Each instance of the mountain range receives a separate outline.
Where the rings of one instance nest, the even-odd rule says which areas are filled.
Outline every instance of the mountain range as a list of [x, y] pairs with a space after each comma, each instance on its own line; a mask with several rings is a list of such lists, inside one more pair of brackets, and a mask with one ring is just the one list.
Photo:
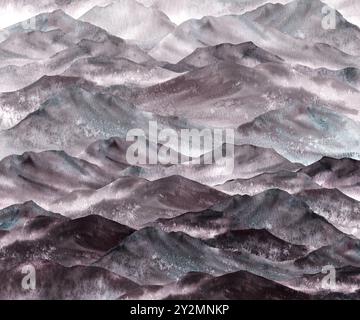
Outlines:
[[[130, 299], [219, 300], [274, 299], [279, 300], [360, 299], [360, 240], [360, 113], [360, 19], [356, 15], [357, 4], [348, 0], [285, 0], [279, 1], [249, 0], [127, 0], [53, 1], [3, 0], [0, 7], [0, 279], [0, 299], [65, 299]], [[193, 132], [222, 130], [234, 133], [234, 139], [195, 147], [194, 139], [184, 151], [181, 133], [183, 129]], [[133, 128], [142, 133], [145, 146], [133, 154], [147, 161], [135, 164], [127, 155], [133, 144], [128, 135]], [[36, 271], [36, 288], [28, 291], [21, 286], [25, 269]], [[149, 122], [157, 122], [158, 132], [171, 132], [176, 138], [154, 140]], [[335, 271], [336, 281], [331, 288], [323, 287], [324, 267]], [[158, 155], [158, 162], [150, 161], [152, 153]]]
[[[104, 7], [100, 7], [96, 6], [79, 18], [82, 20], [96, 25], [121, 38], [132, 40], [144, 49], [149, 50], [163, 38], [175, 29], [175, 25], [163, 12], [152, 7], [146, 7], [139, 3], [133, 0], [126, 0], [119, 2], [114, 2]], [[136, 15], [132, 14], [136, 11]]]

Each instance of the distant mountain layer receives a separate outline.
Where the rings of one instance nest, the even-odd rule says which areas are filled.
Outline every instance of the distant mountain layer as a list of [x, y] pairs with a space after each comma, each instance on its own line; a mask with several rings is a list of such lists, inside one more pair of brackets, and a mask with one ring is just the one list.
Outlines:
[[[218, 16], [229, 14], [241, 14], [254, 9], [268, 2], [267, 0], [205, 0], [201, 2], [194, 0], [178, 0], [175, 4], [167, 0], [138, 0], [137, 2], [149, 7], [151, 6], [165, 13], [177, 24], [181, 23], [191, 18], [200, 18], [207, 15]], [[4, 20], [0, 27], [5, 27], [12, 24], [46, 10], [54, 10], [60, 8], [74, 17], [77, 18], [96, 6], [105, 6], [110, 4], [114, 1], [106, 0], [86, 0], [68, 1], [40, 0], [35, 3], [29, 0], [3, 0], [4, 10], [0, 12], [4, 14]], [[358, 3], [351, 0], [327, 0], [326, 3], [340, 11], [349, 22], [356, 23], [360, 22], [356, 13], [358, 7]], [[284, 4], [291, 2], [291, 0], [279, 0], [278, 2]], [[15, 15], [9, 13], [17, 13]]]
[[6, 40], [0, 44], [0, 56], [3, 52], [4, 59], [0, 65], [0, 72], [6, 81], [0, 87], [0, 91], [4, 92], [17, 90], [29, 85], [45, 75], [58, 75], [64, 72], [78, 59], [99, 56], [111, 57], [115, 59], [119, 57], [128, 59], [136, 63], [154, 63], [154, 60], [139, 48], [109, 34], [104, 30], [91, 24], [72, 18], [59, 10], [49, 13], [43, 13], [27, 21], [9, 27], [0, 33]]
[[331, 18], [325, 19], [325, 15], [329, 15], [329, 11], [324, 11], [326, 4], [318, 0], [296, 0], [285, 5], [268, 3], [251, 12], [245, 14], [244, 16], [266, 27], [276, 28], [280, 31], [293, 37], [306, 40], [312, 42], [326, 43], [339, 49], [347, 53], [358, 56], [360, 53], [359, 39], [360, 41], [360, 28], [347, 22], [339, 12], [336, 12], [330, 17], [335, 19], [335, 26], [329, 26], [329, 30], [324, 25]]
[[342, 68], [352, 66], [359, 66], [359, 57], [352, 56], [343, 52], [336, 47], [321, 43], [309, 43], [305, 40], [297, 39], [278, 30], [270, 26], [264, 26], [252, 20], [245, 16], [235, 15], [226, 15], [228, 16], [214, 17], [208, 16], [198, 20], [189, 20], [181, 24], [171, 33], [162, 40], [149, 52], [153, 57], [159, 60], [164, 60], [171, 63], [176, 63], [190, 54], [197, 48], [212, 46], [225, 43], [237, 44], [250, 41], [254, 42], [258, 46], [291, 62], [298, 63], [312, 67], [326, 67], [331, 69]]
[[164, 13], [152, 7], [148, 8], [133, 0], [124, 0], [120, 2], [114, 2], [104, 7], [95, 7], [79, 18], [82, 20], [88, 22], [103, 28], [112, 34], [128, 40], [132, 40], [141, 47], [148, 50], [155, 46], [160, 40], [174, 30], [175, 26]]

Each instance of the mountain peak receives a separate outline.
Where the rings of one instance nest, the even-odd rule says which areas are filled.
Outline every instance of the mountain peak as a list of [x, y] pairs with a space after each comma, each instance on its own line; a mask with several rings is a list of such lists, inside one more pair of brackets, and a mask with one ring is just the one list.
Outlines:
[[144, 49], [149, 49], [149, 50], [163, 38], [175, 29], [175, 26], [165, 14], [153, 7], [147, 7], [133, 0], [125, 0], [123, 1], [113, 2], [104, 7], [94, 7], [84, 14], [80, 19], [100, 27], [106, 30], [110, 33], [119, 37], [133, 41]]
[[57, 219], [64, 220], [68, 219], [59, 214], [47, 211], [41, 207], [33, 201], [28, 201], [21, 204], [15, 204], [0, 210], [0, 230], [7, 230], [9, 231], [15, 228], [20, 224], [19, 222], [23, 219], [30, 219], [42, 216]]
[[[45, 25], [48, 21], [48, 23], [53, 23], [56, 21], [60, 21], [75, 22], [76, 20], [66, 13], [61, 9], [57, 9], [51, 12], [47, 12], [41, 13], [32, 18], [28, 19], [28, 24], [31, 28], [31, 24], [34, 19], [35, 19], [38, 28], [38, 24], [42, 21]], [[19, 24], [24, 24], [24, 22], [23, 22]]]
[[62, 16], [64, 16], [72, 18], [71, 17], [71, 16], [66, 13], [61, 9], [57, 9], [53, 11], [49, 14], [51, 15], [64, 17]]
[[358, 56], [360, 53], [360, 48], [359, 44], [360, 38], [360, 29], [346, 21], [339, 12], [335, 10], [336, 25], [328, 28], [323, 26], [325, 15], [330, 14], [323, 11], [329, 6], [319, 0], [295, 0], [284, 5], [278, 5], [266, 4], [252, 11], [245, 14], [244, 16], [253, 21], [265, 27], [273, 28], [297, 39], [306, 40], [313, 45], [317, 43], [325, 43], [342, 51], [349, 54]]

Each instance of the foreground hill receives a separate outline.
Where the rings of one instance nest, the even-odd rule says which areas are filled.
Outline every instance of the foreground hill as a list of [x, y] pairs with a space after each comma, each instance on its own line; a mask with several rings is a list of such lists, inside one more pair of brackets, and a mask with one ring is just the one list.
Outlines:
[[310, 248], [317, 248], [334, 242], [341, 239], [344, 235], [324, 219], [310, 210], [306, 203], [283, 191], [274, 189], [266, 191], [253, 197], [247, 196], [234, 196], [202, 212], [187, 213], [169, 220], [162, 220], [158, 221], [159, 226], [167, 231], [181, 231], [196, 236], [207, 239], [220, 235], [228, 231], [232, 231], [252, 229], [265, 229], [278, 238], [290, 243], [300, 245], [305, 245]]

